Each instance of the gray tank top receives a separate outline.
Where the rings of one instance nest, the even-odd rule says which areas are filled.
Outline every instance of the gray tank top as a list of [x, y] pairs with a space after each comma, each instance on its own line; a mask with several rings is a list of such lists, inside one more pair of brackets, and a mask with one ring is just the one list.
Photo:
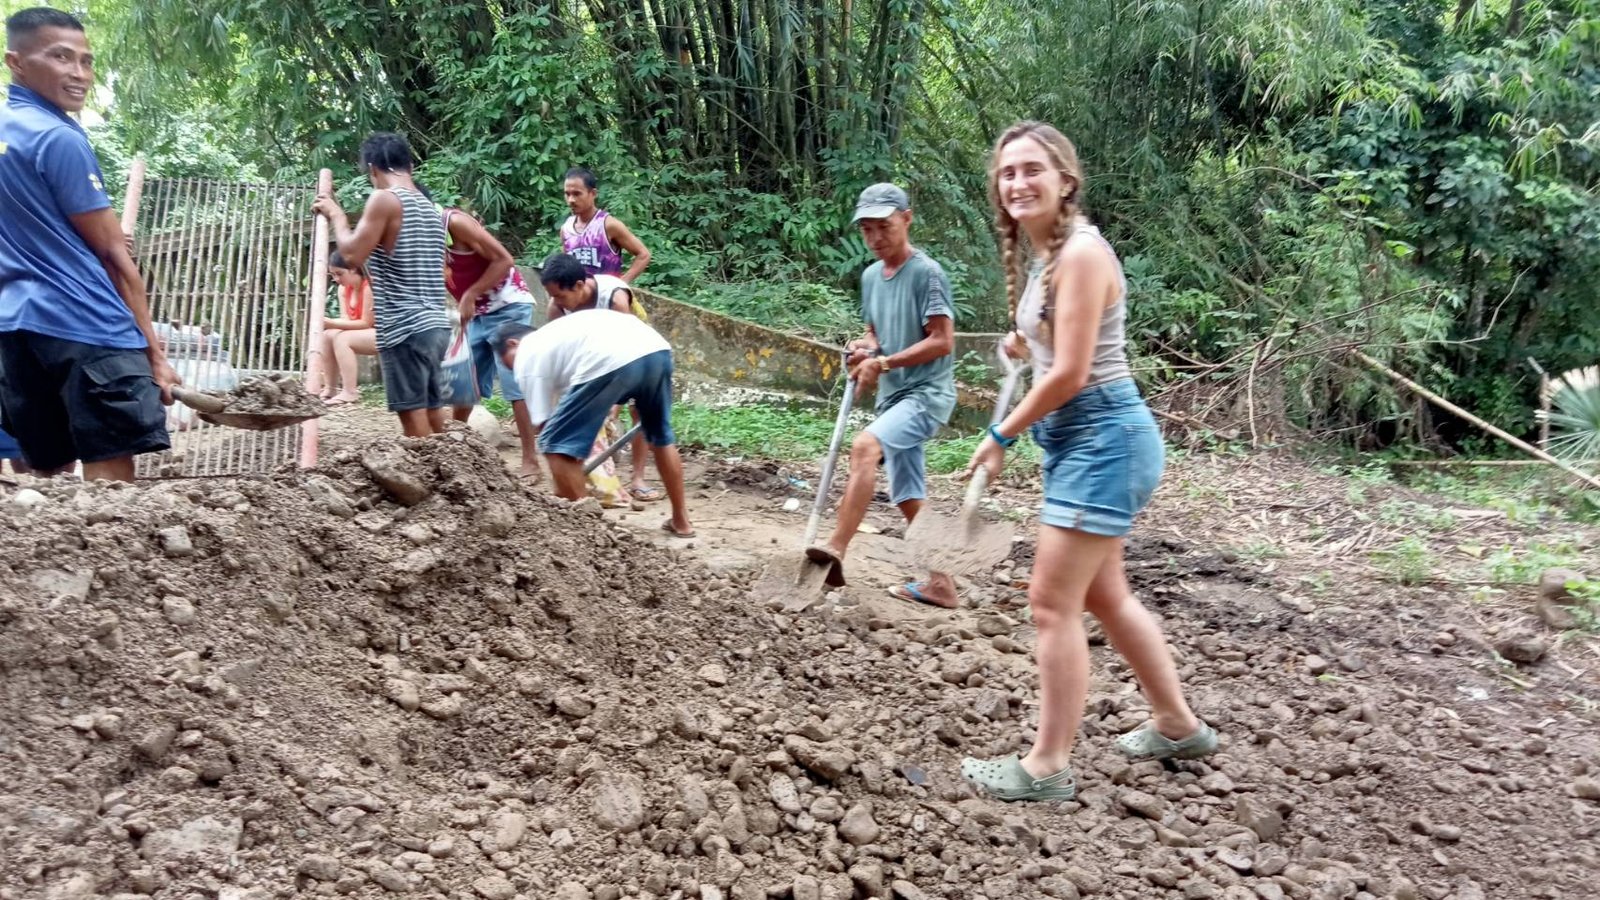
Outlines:
[[402, 223], [392, 252], [377, 247], [368, 259], [367, 266], [371, 281], [375, 315], [376, 345], [379, 350], [390, 349], [411, 336], [425, 330], [451, 327], [444, 278], [446, 242], [443, 221], [431, 203], [418, 192], [398, 188], [389, 190], [401, 201], [403, 213]]
[[[1121, 265], [1114, 250], [1095, 226], [1084, 222], [1077, 226], [1073, 234], [1087, 233], [1100, 243], [1111, 256], [1116, 267], [1120, 285], [1118, 298], [1102, 312], [1094, 354], [1085, 388], [1132, 376], [1127, 356], [1125, 335], [1127, 288]], [[1017, 324], [1030, 349], [1036, 372], [1041, 374], [1050, 370], [1054, 362], [1054, 349], [1051, 343], [1042, 339], [1043, 287], [1044, 262], [1036, 260], [1031, 268], [1026, 286], [1018, 305]]]

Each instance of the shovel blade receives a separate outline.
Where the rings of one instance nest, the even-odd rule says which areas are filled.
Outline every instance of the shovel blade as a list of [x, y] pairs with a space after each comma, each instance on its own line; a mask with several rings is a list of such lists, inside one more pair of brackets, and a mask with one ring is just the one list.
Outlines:
[[995, 567], [1009, 557], [1013, 542], [1013, 529], [1009, 524], [987, 521], [975, 512], [957, 516], [924, 509], [916, 518], [907, 532], [905, 540], [908, 567], [921, 568], [956, 576]]
[[316, 415], [278, 415], [262, 413], [213, 413], [196, 411], [199, 418], [211, 424], [251, 431], [265, 431], [276, 430], [320, 417]]

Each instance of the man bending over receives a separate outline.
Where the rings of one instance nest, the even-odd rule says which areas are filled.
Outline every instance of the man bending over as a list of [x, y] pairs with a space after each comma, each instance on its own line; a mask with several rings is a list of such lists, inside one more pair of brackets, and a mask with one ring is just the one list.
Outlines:
[[517, 322], [502, 326], [495, 339], [501, 360], [512, 370], [523, 394], [558, 495], [570, 500], [582, 499], [587, 489], [583, 463], [611, 409], [621, 403], [633, 401], [668, 496], [673, 514], [661, 527], [675, 536], [686, 538], [695, 535], [687, 514], [683, 467], [671, 426], [673, 360], [670, 345], [653, 328], [633, 317], [606, 310], [585, 310], [560, 317], [537, 329]]

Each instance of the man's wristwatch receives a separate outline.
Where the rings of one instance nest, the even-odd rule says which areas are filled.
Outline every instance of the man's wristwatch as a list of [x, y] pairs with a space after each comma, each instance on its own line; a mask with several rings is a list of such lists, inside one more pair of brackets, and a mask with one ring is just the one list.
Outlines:
[[1008, 448], [1014, 445], [1019, 438], [1015, 437], [1008, 438], [1001, 434], [998, 425], [990, 424], [988, 431], [989, 436], [998, 444], [1003, 448]]
[[889, 356], [885, 355], [878, 357], [880, 372], [888, 372], [893, 368]]

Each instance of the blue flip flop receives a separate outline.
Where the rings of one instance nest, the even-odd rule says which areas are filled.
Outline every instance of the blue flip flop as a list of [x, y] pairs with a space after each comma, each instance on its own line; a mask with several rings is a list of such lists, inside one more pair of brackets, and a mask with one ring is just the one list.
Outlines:
[[892, 596], [898, 599], [921, 603], [927, 605], [945, 609], [953, 609], [959, 607], [959, 596], [953, 605], [948, 605], [938, 602], [922, 590], [928, 585], [926, 581], [917, 581], [889, 588], [887, 592]]

